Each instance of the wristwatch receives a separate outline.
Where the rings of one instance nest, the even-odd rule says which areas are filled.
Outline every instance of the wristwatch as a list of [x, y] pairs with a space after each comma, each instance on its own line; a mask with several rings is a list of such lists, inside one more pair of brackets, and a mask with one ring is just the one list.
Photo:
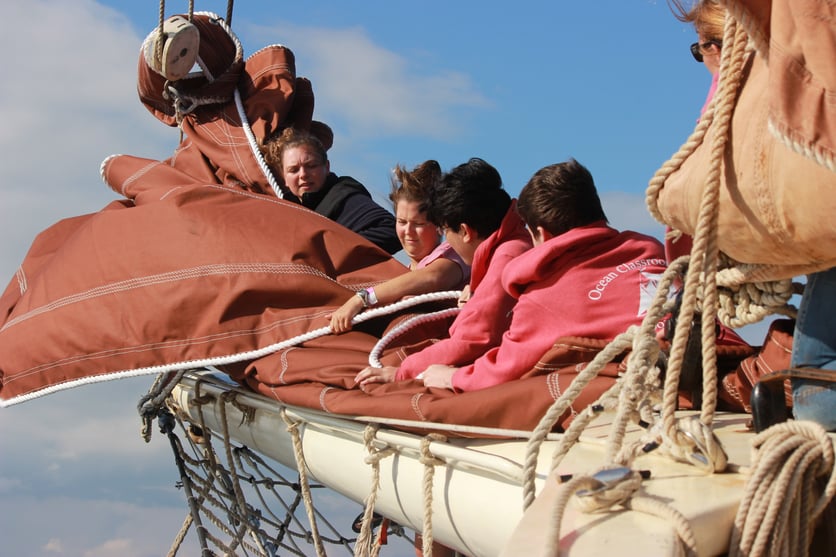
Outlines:
[[367, 309], [370, 305], [369, 298], [369, 293], [366, 289], [362, 289], [358, 291], [357, 290], [356, 294], [362, 301], [363, 307]]

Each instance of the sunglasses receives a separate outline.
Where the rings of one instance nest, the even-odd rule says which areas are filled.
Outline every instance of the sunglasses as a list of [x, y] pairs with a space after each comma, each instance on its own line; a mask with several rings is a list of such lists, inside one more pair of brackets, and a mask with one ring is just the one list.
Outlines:
[[703, 43], [694, 43], [690, 45], [690, 51], [692, 55], [697, 62], [702, 63], [703, 61], [703, 55], [702, 50], [708, 48], [713, 45], [717, 46], [719, 50], [722, 45], [721, 41], [715, 40], [710, 40]]

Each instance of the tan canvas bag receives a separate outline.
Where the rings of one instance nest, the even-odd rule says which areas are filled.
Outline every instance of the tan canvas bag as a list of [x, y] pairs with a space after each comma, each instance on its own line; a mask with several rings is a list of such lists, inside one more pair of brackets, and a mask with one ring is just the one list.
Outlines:
[[[648, 191], [648, 205], [655, 216], [674, 229], [694, 235], [712, 164], [712, 144], [726, 136], [727, 142], [721, 154], [716, 230], [718, 249], [739, 263], [787, 268], [783, 278], [836, 266], [836, 176], [833, 151], [836, 104], [836, 30], [826, 12], [832, 8], [809, 0], [763, 2], [724, 2], [730, 14], [738, 19], [745, 31], [738, 47], [724, 39], [724, 61], [734, 47], [740, 51], [748, 38], [755, 47], [721, 69], [720, 90], [726, 81], [727, 93], [716, 100], [703, 119], [711, 123], [702, 138], [696, 132], [682, 150], [658, 172]], [[720, 106], [725, 101], [733, 104], [728, 135], [724, 136]], [[736, 88], [732, 85], [739, 70], [740, 82]]]
[[[766, 66], [758, 56], [751, 52], [744, 68], [744, 80], [733, 115], [730, 140], [723, 155], [718, 220], [718, 245], [720, 250], [739, 262], [781, 265], [801, 265], [823, 263], [826, 269], [836, 263], [836, 173], [808, 158], [791, 150], [768, 130], [769, 109]], [[695, 232], [710, 163], [711, 145], [716, 127], [713, 123], [698, 148], [684, 160], [681, 167], [667, 178], [658, 196], [658, 209], [670, 226], [689, 234]]]

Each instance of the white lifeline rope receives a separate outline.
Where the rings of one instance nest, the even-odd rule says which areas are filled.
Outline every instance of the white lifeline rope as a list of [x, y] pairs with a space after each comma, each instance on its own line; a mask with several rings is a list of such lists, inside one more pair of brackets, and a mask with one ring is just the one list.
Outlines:
[[[380, 355], [386, 346], [396, 338], [423, 323], [442, 319], [456, 314], [460, 312], [460, 308], [454, 307], [415, 316], [399, 324], [381, 338], [375, 345], [369, 355], [369, 364], [373, 367], [379, 368], [383, 367], [379, 359]], [[460, 294], [458, 290], [435, 293], [443, 295], [437, 299], [458, 298]]]
[[[113, 372], [102, 375], [85, 377], [52, 386], [7, 400], [0, 400], [0, 408], [11, 406], [60, 391], [85, 385], [126, 378], [213, 366], [221, 366], [259, 358], [279, 351], [333, 333], [329, 325], [268, 346], [258, 349], [221, 356], [184, 361]], [[430, 301], [445, 299], [458, 298], [460, 291], [443, 291], [415, 296], [389, 305], [365, 311], [351, 319], [353, 325]]]
[[249, 124], [238, 88], [236, 87], [234, 94], [234, 100], [242, 125], [253, 155], [271, 187], [279, 199], [283, 199], [283, 193], [275, 177], [264, 159], [254, 135]]

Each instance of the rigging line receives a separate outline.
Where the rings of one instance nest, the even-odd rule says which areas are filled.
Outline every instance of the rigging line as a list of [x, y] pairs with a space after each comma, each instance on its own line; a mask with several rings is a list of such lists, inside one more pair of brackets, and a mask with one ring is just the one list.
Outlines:
[[254, 157], [263, 174], [276, 195], [279, 199], [283, 199], [283, 193], [273, 173], [264, 159], [258, 146], [258, 143], [253, 133], [246, 115], [240, 93], [237, 86], [234, 91], [234, 101], [241, 121], [242, 127]]
[[162, 67], [162, 58], [163, 46], [165, 38], [164, 33], [164, 24], [165, 0], [159, 0], [158, 27], [158, 38], [155, 47], [154, 57], [156, 62], [159, 67]]

